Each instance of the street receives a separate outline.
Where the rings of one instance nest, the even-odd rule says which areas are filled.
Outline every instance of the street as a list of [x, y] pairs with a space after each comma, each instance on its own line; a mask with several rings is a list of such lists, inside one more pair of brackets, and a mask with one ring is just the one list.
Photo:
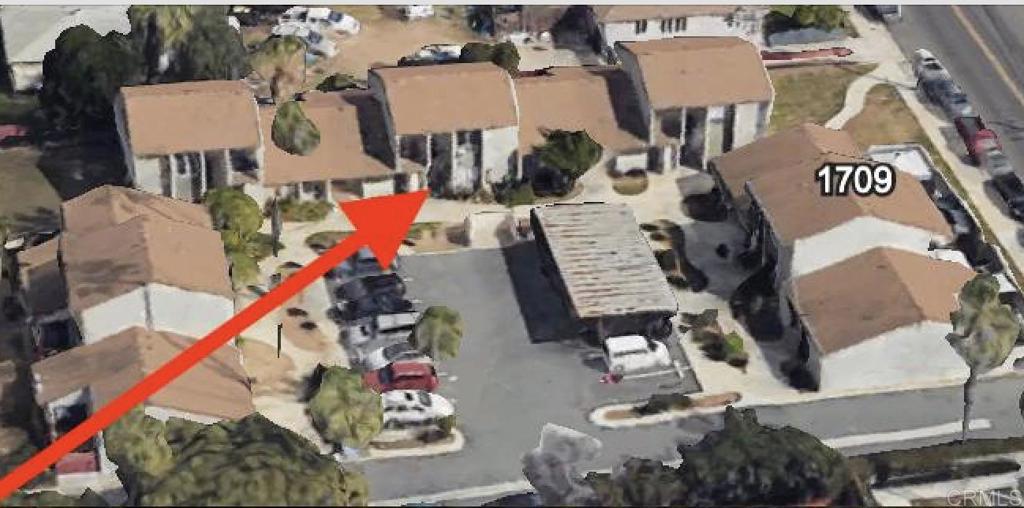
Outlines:
[[908, 59], [916, 49], [928, 49], [950, 70], [955, 80], [965, 89], [974, 106], [989, 127], [996, 131], [1008, 156], [1019, 174], [1024, 170], [1024, 94], [1020, 85], [1024, 79], [1024, 37], [1017, 28], [1024, 25], [1024, 7], [1006, 5], [904, 5], [903, 20], [889, 24], [890, 31]]

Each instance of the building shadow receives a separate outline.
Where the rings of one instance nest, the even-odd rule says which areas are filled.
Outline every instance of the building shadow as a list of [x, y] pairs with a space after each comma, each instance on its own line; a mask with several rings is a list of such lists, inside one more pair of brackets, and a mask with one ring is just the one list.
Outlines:
[[539, 253], [534, 241], [524, 241], [505, 247], [502, 251], [507, 269], [531, 343], [560, 342], [565, 339], [579, 337], [579, 327], [573, 318], [562, 297], [549, 281], [542, 270]]

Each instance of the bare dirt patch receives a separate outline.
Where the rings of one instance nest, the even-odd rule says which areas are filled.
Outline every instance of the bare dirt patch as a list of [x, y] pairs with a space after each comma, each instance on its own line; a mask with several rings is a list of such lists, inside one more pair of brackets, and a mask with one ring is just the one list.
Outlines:
[[378, 7], [366, 6], [357, 9], [350, 6], [337, 6], [340, 11], [348, 12], [361, 22], [362, 27], [359, 34], [338, 41], [339, 54], [323, 64], [324, 75], [339, 72], [350, 74], [360, 79], [365, 79], [369, 68], [383, 65], [394, 66], [401, 57], [414, 53], [424, 46], [430, 44], [463, 44], [467, 42], [483, 40], [468, 28], [464, 6], [435, 6], [436, 15], [432, 18], [412, 21], [399, 20], [389, 12], [384, 14]]
[[244, 359], [244, 367], [252, 381], [252, 388], [254, 395], [265, 395], [279, 393], [292, 393], [297, 385], [294, 376], [295, 365], [293, 360], [283, 352], [278, 359], [276, 348], [254, 339], [246, 339], [241, 342], [240, 349]]
[[323, 352], [328, 348], [330, 341], [316, 323], [311, 320], [306, 316], [291, 316], [286, 313], [282, 318], [283, 327], [282, 331], [283, 337], [298, 347], [304, 350], [314, 352]]
[[417, 252], [442, 252], [457, 249], [465, 246], [465, 226], [461, 223], [452, 223], [430, 222], [428, 223], [418, 223], [413, 225], [408, 234], [404, 244], [411, 247]]

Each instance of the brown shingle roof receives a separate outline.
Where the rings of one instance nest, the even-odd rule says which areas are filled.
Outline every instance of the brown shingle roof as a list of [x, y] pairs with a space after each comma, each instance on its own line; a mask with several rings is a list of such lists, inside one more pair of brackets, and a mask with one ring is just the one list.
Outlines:
[[71, 310], [81, 311], [150, 283], [160, 283], [187, 290], [229, 297], [233, 295], [228, 276], [228, 267], [219, 233], [213, 230], [184, 223], [142, 215], [118, 225], [85, 233], [67, 232], [61, 236], [61, 249]]
[[746, 182], [772, 173], [789, 171], [792, 167], [817, 161], [822, 155], [855, 157], [863, 157], [863, 150], [846, 131], [828, 129], [818, 125], [807, 123], [784, 130], [735, 149], [711, 160], [715, 169], [722, 178], [728, 190], [741, 206], [745, 205], [744, 186]]
[[[137, 327], [133, 327], [94, 343], [76, 347], [33, 364], [32, 371], [37, 384], [36, 401], [43, 405], [89, 386], [97, 409], [123, 393], [192, 344], [195, 339], [167, 332], [156, 332]], [[201, 415], [230, 419], [242, 418], [254, 411], [246, 374], [241, 364], [238, 349], [226, 344], [151, 396], [145, 404]]]
[[749, 42], [737, 37], [678, 37], [640, 42], [618, 42], [622, 48], [635, 56], [638, 62], [641, 78], [651, 105], [655, 110], [684, 107], [700, 107], [772, 100], [773, 92], [769, 77], [756, 47]]
[[84, 233], [117, 225], [139, 216], [163, 219], [212, 229], [212, 221], [205, 206], [119, 186], [105, 185], [62, 203], [63, 229], [68, 232]]
[[871, 161], [844, 156], [824, 155], [804, 162], [789, 167], [789, 171], [776, 171], [760, 176], [749, 183], [749, 192], [760, 205], [770, 223], [772, 229], [782, 242], [787, 244], [825, 231], [859, 217], [873, 217], [898, 224], [920, 228], [948, 240], [954, 239], [951, 228], [927, 194], [925, 190], [913, 176], [900, 171], [894, 171], [895, 184], [892, 193], [886, 196], [822, 196], [813, 175], [825, 163], [854, 163], [871, 164]]
[[731, 5], [600, 5], [592, 7], [596, 19], [601, 22], [623, 22], [652, 19], [663, 19], [696, 16], [726, 16], [735, 12], [739, 6]]
[[635, 133], [638, 119], [632, 119], [630, 114], [636, 111], [636, 100], [629, 86], [628, 76], [617, 67], [563, 67], [550, 69], [544, 73], [514, 79], [520, 112], [520, 152], [529, 153], [533, 147], [544, 143], [544, 131], [553, 129], [584, 130], [606, 149], [619, 152], [640, 149], [646, 145]]
[[958, 263], [936, 259], [891, 248], [877, 248], [797, 279], [794, 285], [794, 302], [800, 315], [823, 354], [835, 352], [901, 327], [927, 321], [949, 322], [949, 314], [957, 308], [957, 295], [962, 286], [976, 274], [972, 270]]
[[[301, 106], [305, 114], [317, 127], [320, 132], [320, 144], [311, 154], [303, 156], [290, 154], [279, 148], [271, 141], [265, 145], [264, 160], [264, 183], [270, 186], [309, 181], [316, 181], [384, 176], [392, 174], [393, 170], [380, 159], [369, 153], [381, 154], [383, 145], [387, 143], [377, 101], [366, 91], [347, 91], [334, 93], [311, 92], [306, 94]], [[270, 140], [276, 106], [262, 106], [260, 110], [261, 127], [264, 139]]]
[[125, 104], [126, 128], [132, 150], [136, 155], [166, 155], [181, 152], [233, 148], [253, 148], [260, 144], [255, 101], [252, 90], [242, 81], [192, 81], [178, 83], [125, 87], [121, 89]]
[[67, 296], [63, 277], [58, 260], [58, 250], [59, 238], [54, 238], [39, 245], [20, 251], [17, 255], [21, 285], [30, 313], [37, 316], [48, 314], [66, 308], [67, 304]]
[[404, 135], [506, 127], [516, 125], [518, 120], [511, 79], [506, 71], [490, 63], [462, 63], [456, 64], [379, 68], [369, 71], [381, 79], [397, 134]]

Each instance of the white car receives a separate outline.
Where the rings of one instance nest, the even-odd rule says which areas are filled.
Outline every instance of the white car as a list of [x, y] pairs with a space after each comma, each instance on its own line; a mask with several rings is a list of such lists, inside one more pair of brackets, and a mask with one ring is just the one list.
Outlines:
[[413, 58], [417, 60], [426, 60], [441, 63], [458, 60], [461, 54], [462, 46], [457, 44], [431, 44], [422, 47], [418, 52], [413, 55]]
[[454, 414], [454, 407], [449, 401], [439, 395], [420, 390], [393, 390], [380, 394], [383, 408], [384, 429], [399, 429], [430, 424]]
[[425, 356], [409, 344], [404, 338], [399, 341], [392, 344], [374, 349], [365, 354], [362, 358], [361, 362], [365, 371], [375, 371], [384, 368], [394, 362], [399, 361], [415, 361], [430, 362], [430, 358]]
[[303, 24], [291, 22], [287, 22], [275, 26], [272, 30], [273, 36], [294, 36], [300, 39], [306, 44], [308, 52], [325, 56], [331, 57], [337, 54], [337, 48], [334, 42], [326, 38], [318, 32], [311, 29], [307, 26]]
[[931, 79], [942, 77], [949, 77], [949, 73], [945, 68], [930, 51], [923, 49], [918, 49], [913, 53], [912, 60], [912, 64], [914, 76], [918, 79], [927, 78]]
[[606, 363], [610, 372], [624, 375], [659, 368], [666, 368], [672, 366], [672, 359], [666, 346], [662, 342], [637, 335], [608, 337], [603, 344]]
[[432, 5], [403, 5], [399, 7], [399, 11], [404, 18], [408, 20], [427, 18], [434, 16], [434, 11]]
[[353, 35], [358, 34], [361, 29], [361, 23], [350, 15], [324, 7], [312, 7], [296, 6], [288, 9], [279, 19], [279, 23], [298, 23], [306, 25], [313, 30], [329, 29], [341, 33]]
[[420, 312], [409, 312], [411, 313], [383, 314], [375, 316], [366, 322], [351, 325], [347, 329], [346, 341], [351, 346], [358, 346], [368, 343], [376, 338], [407, 337], [412, 331], [419, 317]]

